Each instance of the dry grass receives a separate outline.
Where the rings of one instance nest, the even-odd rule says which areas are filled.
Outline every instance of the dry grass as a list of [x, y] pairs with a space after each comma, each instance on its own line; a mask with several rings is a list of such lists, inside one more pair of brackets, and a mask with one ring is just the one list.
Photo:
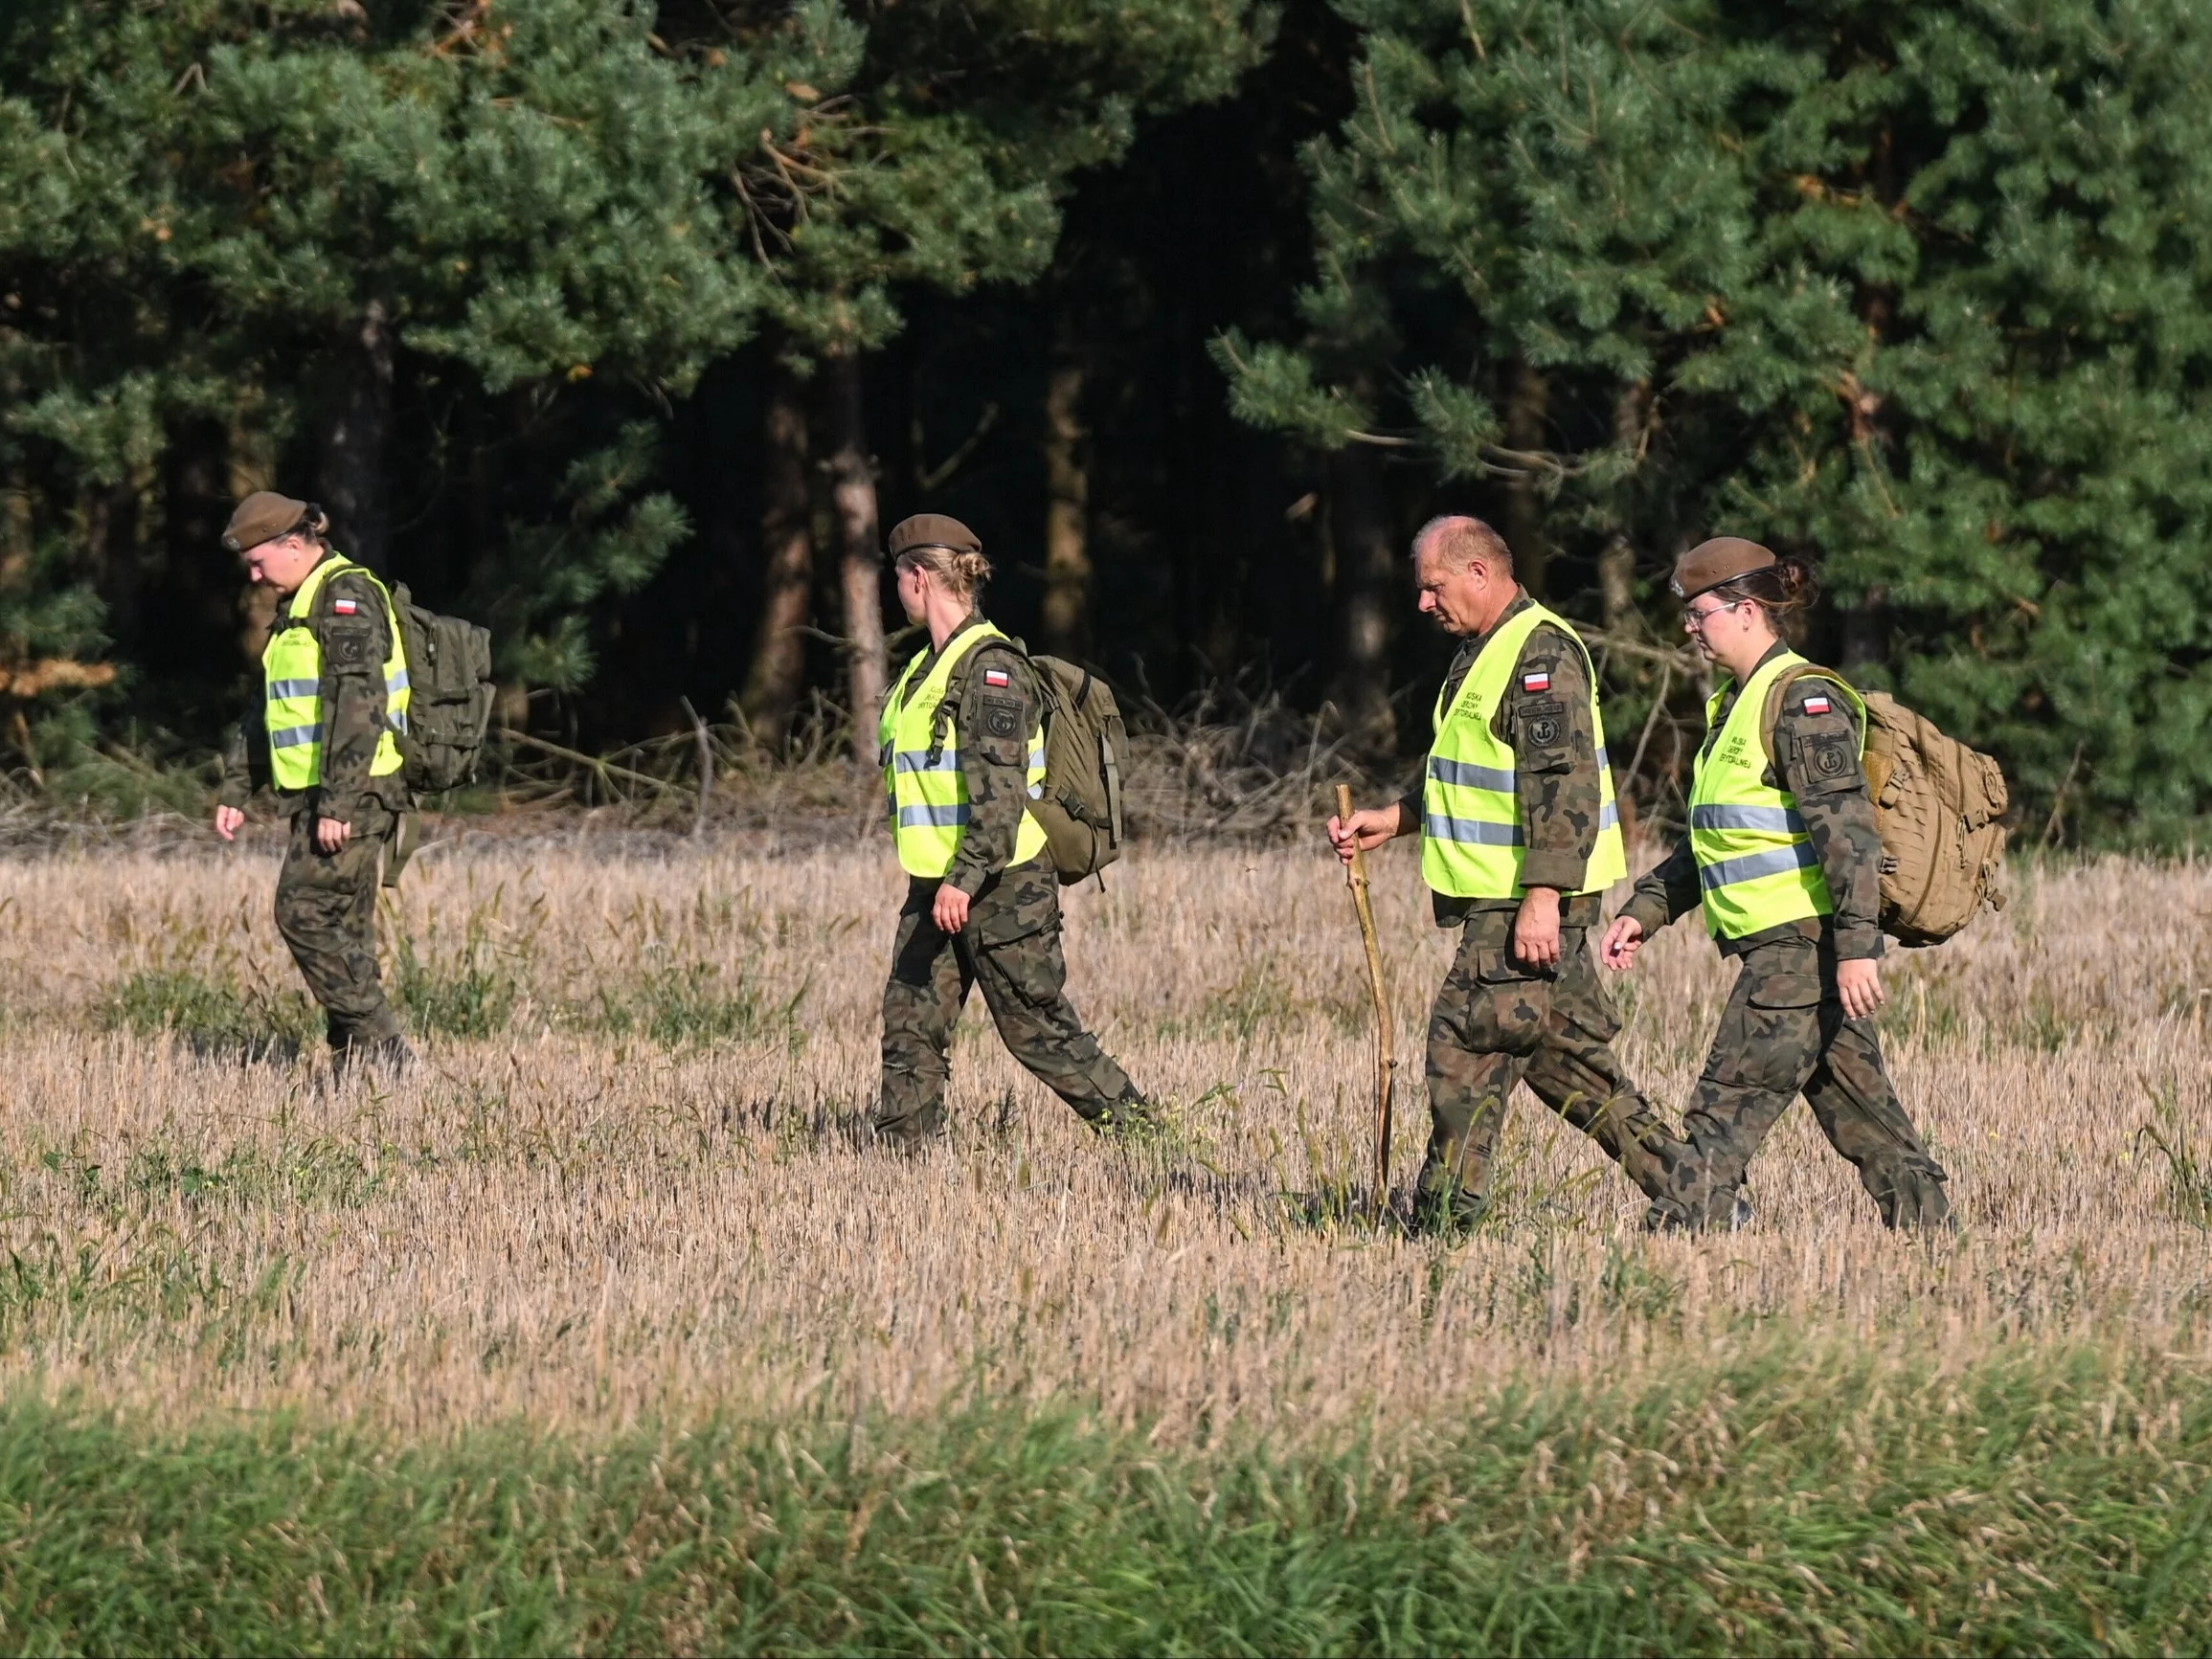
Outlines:
[[[1456, 1250], [1312, 1222], [1313, 1204], [1363, 1170], [1367, 1055], [1358, 940], [1343, 886], [1316, 851], [1144, 851], [1068, 905], [1073, 996], [1141, 1085], [1175, 1104], [1186, 1145], [1129, 1152], [1099, 1143], [1008, 1061], [974, 1008], [956, 1045], [955, 1134], [925, 1160], [898, 1163], [867, 1147], [880, 980], [898, 881], [881, 842], [773, 856], [727, 842], [623, 855], [611, 842], [467, 839], [427, 852], [397, 907], [418, 1002], [451, 1035], [432, 1035], [419, 1083], [326, 1087], [320, 1058], [247, 1062], [131, 1025], [169, 1007], [219, 1045], [300, 1026], [292, 972], [267, 924], [270, 844], [215, 857], [115, 851], [0, 864], [0, 1373], [7, 1386], [191, 1420], [215, 1409], [288, 1406], [433, 1435], [512, 1413], [561, 1425], [936, 1411], [967, 1395], [1086, 1400], [1171, 1442], [1240, 1428], [1323, 1439], [1375, 1421], [1438, 1423], [1519, 1381], [1622, 1380], [1749, 1341], [1777, 1319], [1851, 1348], [1961, 1365], [2004, 1343], [2069, 1341], [2212, 1363], [2206, 1191], [2187, 1158], [2212, 1151], [2203, 1007], [2212, 986], [2201, 930], [2176, 923], [2212, 905], [2205, 870], [2109, 863], [2016, 879], [2013, 908], [1943, 950], [1904, 959], [1885, 1023], [1899, 1087], [1951, 1174], [1965, 1236], [1930, 1246], [1885, 1236], [1853, 1177], [1795, 1110], [1752, 1170], [1758, 1224], [1727, 1240], [1645, 1239], [1636, 1194], [1524, 1094], [1515, 1106], [1499, 1217]], [[1671, 1112], [1696, 1071], [1729, 974], [1687, 927], [1647, 950], [1626, 1014], [1623, 1057]], [[1402, 846], [1377, 871], [1402, 1053], [1412, 1055], [1447, 953]], [[1398, 1169], [1411, 1172], [1425, 1124], [1415, 1058], [1402, 1094]]]

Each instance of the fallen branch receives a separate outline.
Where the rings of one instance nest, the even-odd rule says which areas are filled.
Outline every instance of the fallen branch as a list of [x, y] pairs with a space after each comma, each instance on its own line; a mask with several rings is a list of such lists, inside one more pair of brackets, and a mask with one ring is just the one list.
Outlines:
[[55, 690], [100, 688], [113, 684], [117, 671], [112, 663], [86, 663], [65, 659], [52, 659], [13, 668], [0, 667], [0, 695], [25, 700]]

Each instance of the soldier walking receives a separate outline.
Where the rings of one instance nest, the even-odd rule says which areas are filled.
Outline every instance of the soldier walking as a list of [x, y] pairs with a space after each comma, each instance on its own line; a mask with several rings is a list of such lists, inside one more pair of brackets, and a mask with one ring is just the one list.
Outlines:
[[1674, 1189], [1691, 1150], [1668, 1131], [1622, 1070], [1610, 1045], [1620, 1026], [1587, 944], [1604, 891], [1627, 870], [1591, 662], [1574, 631], [1518, 586], [1508, 547], [1491, 527], [1469, 517], [1440, 517], [1414, 540], [1419, 609], [1463, 641], [1433, 708], [1433, 741], [1421, 789], [1394, 805], [1329, 820], [1329, 836], [1341, 859], [1418, 830], [1437, 926], [1460, 928], [1458, 951], [1431, 1013], [1426, 1060], [1432, 1134], [1418, 1187], [1417, 1215], [1431, 1228], [1456, 1231], [1478, 1221], [1491, 1201], [1493, 1164], [1510, 1093], [1523, 1079], [1547, 1107], [1594, 1139], [1654, 1202], [1651, 1221], [1680, 1219]]
[[975, 533], [956, 519], [926, 513], [900, 522], [889, 537], [899, 597], [909, 621], [927, 626], [930, 644], [909, 663], [888, 695], [878, 731], [898, 861], [910, 877], [883, 999], [882, 1072], [876, 1130], [888, 1142], [915, 1149], [941, 1129], [952, 1035], [971, 986], [977, 983], [1008, 1051], [1095, 1128], [1127, 1131], [1150, 1122], [1142, 1095], [1085, 1028], [1066, 997], [1058, 875], [1029, 805], [1046, 774], [1042, 691], [1026, 655], [977, 610], [977, 592], [991, 572]]
[[317, 505], [260, 491], [240, 502], [222, 538], [254, 580], [280, 595], [278, 617], [263, 655], [264, 687], [260, 708], [241, 725], [226, 754], [213, 827], [225, 842], [234, 840], [257, 782], [255, 732], [266, 736], [266, 778], [293, 828], [275, 893], [275, 922], [326, 1018], [334, 1068], [363, 1058], [401, 1070], [413, 1056], [379, 979], [373, 910], [379, 883], [396, 880], [405, 819], [412, 808], [394, 729], [403, 729], [410, 693], [404, 649], [389, 593], [375, 575], [330, 549], [327, 517]]
[[1885, 1000], [1878, 964], [1885, 946], [1878, 925], [1881, 844], [1862, 764], [1865, 706], [1848, 684], [1809, 664], [1778, 639], [1774, 618], [1805, 603], [1811, 586], [1803, 568], [1750, 541], [1728, 537], [1705, 541], [1678, 561], [1672, 586], [1699, 652], [1727, 675], [1707, 706], [1708, 730], [1696, 757], [1688, 838], [1643, 880], [1602, 941], [1607, 966], [1626, 972], [1644, 939], [1693, 908], [1701, 908], [1721, 953], [1739, 958], [1740, 971], [1683, 1122], [1698, 1155], [1678, 1194], [1695, 1224], [1741, 1224], [1749, 1212], [1741, 1191], [1747, 1167], [1774, 1123], [1801, 1089], [1829, 1142], [1857, 1168], [1886, 1226], [1910, 1229], [1948, 1222], [1947, 1175], [1930, 1156], [1887, 1079], [1872, 1017]]

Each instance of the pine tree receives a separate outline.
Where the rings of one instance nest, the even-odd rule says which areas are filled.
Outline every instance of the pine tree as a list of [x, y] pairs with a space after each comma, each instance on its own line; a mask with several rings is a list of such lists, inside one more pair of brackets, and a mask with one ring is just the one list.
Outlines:
[[[726, 181], [734, 157], [776, 143], [857, 63], [861, 32], [823, 0], [801, 9], [738, 50], [669, 55], [653, 34], [651, 13], [610, 0], [543, 0], [408, 12], [386, 27], [365, 11], [310, 0], [191, 0], [152, 9], [101, 1], [27, 10], [0, 39], [0, 265], [23, 321], [0, 339], [12, 412], [6, 439], [18, 465], [76, 479], [80, 519], [111, 495], [147, 499], [149, 472], [178, 420], [209, 417], [232, 428], [234, 448], [272, 450], [313, 431], [313, 482], [286, 481], [330, 506], [343, 547], [375, 566], [386, 564], [395, 376], [453, 377], [467, 396], [530, 399], [536, 419], [596, 379], [674, 398], [754, 330], [773, 282], [743, 238], [746, 213]], [[508, 670], [559, 686], [579, 685], [592, 667], [582, 617], [597, 595], [643, 582], [687, 527], [671, 497], [638, 487], [649, 471], [644, 428], [617, 423], [539, 499], [553, 520], [522, 519], [508, 560], [480, 565], [469, 584], [485, 613], [499, 618]]]
[[882, 614], [881, 531], [867, 419], [863, 360], [904, 326], [898, 290], [916, 283], [961, 295], [990, 284], [1032, 284], [1047, 269], [1059, 233], [1059, 200], [1074, 172], [1119, 157], [1140, 115], [1226, 94], [1264, 43], [1269, 20], [1247, 0], [914, 0], [870, 12], [867, 53], [846, 100], [824, 100], [789, 150], [775, 149], [747, 174], [756, 235], [780, 277], [774, 309], [794, 360], [821, 378], [824, 437], [837, 521], [853, 753], [873, 756], [873, 715], [888, 683]]
[[2206, 648], [2204, 305], [2212, 260], [2199, 206], [2212, 171], [2193, 135], [2212, 56], [2212, 22], [2178, 1], [1998, 0], [1945, 9], [1843, 0], [1803, 6], [1369, 0], [1359, 113], [1310, 157], [1320, 279], [1303, 299], [1310, 335], [1297, 346], [1221, 342], [1239, 412], [1331, 452], [1357, 441], [1412, 446], [1441, 481], [1465, 480], [1505, 518], [1542, 499], [1542, 534], [1566, 560], [1537, 577], [1571, 606], [1561, 574], [1595, 576], [1599, 610], [1617, 618], [1640, 573], [1655, 630], [1666, 625], [1656, 579], [1685, 542], [1726, 529], [1821, 557], [1837, 600], [1825, 633], [1954, 731], [1999, 751], [2039, 814], [2092, 809], [2106, 833], [2170, 838], [2212, 799], [2212, 763], [2181, 736], [2212, 689]]

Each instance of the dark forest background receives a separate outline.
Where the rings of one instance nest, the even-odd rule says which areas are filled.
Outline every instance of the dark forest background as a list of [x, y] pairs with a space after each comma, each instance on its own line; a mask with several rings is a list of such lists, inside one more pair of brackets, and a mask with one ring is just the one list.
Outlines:
[[121, 802], [147, 771], [203, 757], [250, 694], [259, 618], [216, 536], [237, 496], [268, 485], [324, 503], [349, 552], [497, 632], [506, 723], [587, 751], [684, 728], [688, 706], [742, 725], [770, 754], [842, 732], [883, 685], [891, 615], [881, 532], [917, 509], [963, 517], [994, 557], [993, 617], [1171, 710], [1223, 686], [1274, 693], [1378, 757], [1419, 749], [1447, 644], [1412, 616], [1407, 539], [1432, 512], [1472, 509], [1501, 526], [1539, 595], [1587, 624], [1604, 658], [1614, 754], [1648, 811], [1679, 793], [1700, 695], [1662, 581], [1674, 555], [1707, 533], [1747, 533], [1818, 561], [1825, 589], [1804, 644], [2001, 756], [2031, 837], [2179, 845], [2212, 804], [2207, 590], [2212, 567], [2212, 26], [2182, 0], [0, 0], [0, 749], [18, 793]]

